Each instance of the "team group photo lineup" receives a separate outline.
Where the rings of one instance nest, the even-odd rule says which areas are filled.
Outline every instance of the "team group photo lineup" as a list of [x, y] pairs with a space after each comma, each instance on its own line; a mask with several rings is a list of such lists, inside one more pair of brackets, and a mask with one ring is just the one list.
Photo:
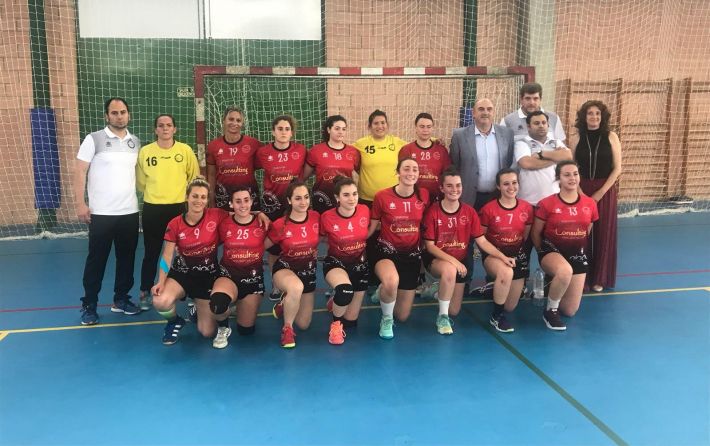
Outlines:
[[[88, 226], [88, 252], [84, 268], [80, 324], [99, 324], [99, 293], [113, 246], [116, 270], [111, 312], [132, 315], [153, 310], [166, 320], [161, 343], [175, 345], [189, 321], [218, 349], [227, 347], [234, 328], [239, 336], [253, 335], [264, 296], [273, 301], [272, 315], [281, 321], [280, 346], [294, 348], [298, 332], [310, 329], [315, 308], [325, 306], [332, 315], [327, 342], [339, 346], [356, 327], [364, 303], [378, 303], [381, 313], [377, 337], [393, 340], [397, 324], [407, 323], [417, 296], [427, 290], [432, 298], [431, 327], [442, 335], [451, 335], [463, 301], [480, 287], [472, 282], [473, 268], [483, 268], [485, 296], [491, 297], [489, 323], [498, 333], [510, 333], [516, 329], [510, 318], [521, 300], [529, 297], [540, 306], [540, 323], [554, 331], [565, 331], [579, 309], [584, 292], [598, 292], [615, 288], [617, 256], [617, 193], [622, 167], [620, 138], [610, 128], [611, 113], [603, 101], [587, 100], [575, 112], [572, 134], [566, 136], [559, 115], [542, 107], [542, 85], [530, 81], [519, 88], [519, 109], [500, 117], [491, 98], [477, 98], [471, 107], [472, 123], [447, 135], [438, 134], [436, 117], [425, 110], [407, 118], [416, 137], [410, 143], [390, 133], [387, 111], [376, 109], [368, 115], [366, 136], [349, 126], [347, 118], [334, 113], [323, 121], [320, 142], [309, 148], [298, 142], [298, 116], [279, 114], [271, 120], [271, 141], [261, 141], [243, 132], [250, 111], [229, 105], [221, 115], [222, 133], [207, 144], [203, 169], [192, 147], [177, 140], [179, 124], [171, 113], [161, 113], [153, 120], [154, 141], [146, 144], [131, 132], [130, 98], [110, 97], [104, 102], [105, 127], [84, 137], [74, 162], [73, 183], [77, 217]], [[134, 269], [141, 230], [144, 250], [136, 299]], [[328, 290], [315, 288], [321, 273]], [[187, 299], [187, 309], [182, 315], [177, 304]]]

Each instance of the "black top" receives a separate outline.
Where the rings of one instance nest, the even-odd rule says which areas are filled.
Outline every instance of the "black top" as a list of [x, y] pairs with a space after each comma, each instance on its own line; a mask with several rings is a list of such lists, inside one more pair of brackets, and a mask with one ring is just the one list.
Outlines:
[[579, 165], [579, 172], [582, 179], [604, 179], [608, 177], [613, 169], [613, 160], [610, 140], [608, 132], [603, 133], [601, 129], [580, 131], [580, 138], [575, 151], [575, 159]]

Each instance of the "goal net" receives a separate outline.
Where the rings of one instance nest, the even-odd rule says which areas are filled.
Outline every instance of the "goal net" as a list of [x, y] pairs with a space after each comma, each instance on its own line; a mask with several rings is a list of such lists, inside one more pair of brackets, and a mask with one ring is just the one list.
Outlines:
[[[326, 115], [337, 112], [348, 117], [350, 141], [367, 133], [366, 116], [376, 107], [388, 112], [393, 134], [412, 140], [414, 115], [425, 110], [435, 116], [438, 137], [448, 143], [452, 128], [462, 124], [461, 108], [484, 96], [493, 99], [498, 120], [518, 107], [515, 89], [525, 77], [522, 73], [506, 75], [508, 67], [532, 67], [535, 81], [543, 85], [543, 108], [557, 112], [568, 135], [573, 131], [575, 112], [586, 99], [602, 99], [612, 112], [612, 129], [620, 135], [624, 162], [620, 186], [620, 214], [629, 215], [652, 212], [707, 211], [710, 205], [710, 66], [710, 3], [704, 0], [610, 0], [595, 2], [564, 0], [238, 0], [125, 0], [119, 3], [90, 0], [8, 0], [0, 3], [0, 109], [0, 149], [4, 157], [0, 186], [6, 203], [0, 208], [0, 238], [75, 235], [87, 230], [76, 218], [72, 167], [82, 137], [105, 126], [102, 103], [112, 95], [126, 98], [131, 108], [130, 130], [145, 143], [154, 141], [153, 120], [160, 113], [173, 113], [178, 125], [177, 139], [195, 148], [220, 132], [218, 115], [227, 104], [244, 107], [248, 121], [245, 131], [262, 140], [270, 140], [269, 123], [276, 114], [290, 111], [300, 123], [296, 138], [307, 145], [317, 141], [320, 124]], [[204, 75], [203, 92], [196, 92], [195, 66], [271, 69], [271, 76]], [[489, 66], [488, 75], [446, 72], [442, 75], [371, 75], [375, 67], [414, 70]], [[278, 75], [283, 67], [312, 67], [316, 75]], [[354, 75], [320, 75], [318, 69], [343, 70]]]

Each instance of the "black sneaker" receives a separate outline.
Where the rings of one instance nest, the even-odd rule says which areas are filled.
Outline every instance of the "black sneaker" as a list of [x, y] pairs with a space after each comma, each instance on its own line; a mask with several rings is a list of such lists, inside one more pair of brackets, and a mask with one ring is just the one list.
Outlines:
[[191, 305], [193, 306], [188, 306], [187, 314], [187, 318], [191, 323], [196, 324], [197, 324], [198, 320], [198, 316], [197, 309], [195, 305]]
[[98, 323], [99, 318], [97, 312], [97, 305], [93, 304], [94, 305], [82, 305], [81, 312], [81, 325], [94, 325]]
[[178, 339], [178, 335], [181, 329], [182, 329], [186, 322], [182, 317], [178, 316], [171, 321], [167, 321], [164, 331], [164, 335], [161, 342], [165, 345], [172, 345], [176, 343]]
[[502, 313], [496, 317], [492, 313], [488, 322], [498, 331], [506, 333], [514, 332], [514, 328], [512, 326], [507, 320]]
[[122, 313], [128, 315], [135, 315], [141, 313], [141, 309], [137, 306], [136, 306], [128, 297], [124, 299], [116, 300], [111, 308], [111, 312], [118, 313]]
[[567, 327], [561, 319], [558, 309], [550, 309], [543, 312], [543, 318], [548, 328], [552, 330], [561, 331], [566, 330]]

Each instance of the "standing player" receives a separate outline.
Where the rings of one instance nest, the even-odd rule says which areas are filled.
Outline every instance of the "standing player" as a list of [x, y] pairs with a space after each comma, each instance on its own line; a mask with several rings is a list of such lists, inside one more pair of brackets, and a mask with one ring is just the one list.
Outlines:
[[323, 263], [323, 271], [326, 282], [334, 289], [334, 295], [329, 301], [332, 306], [333, 319], [329, 333], [329, 343], [338, 345], [344, 342], [346, 328], [355, 327], [368, 282], [369, 270], [365, 254], [370, 216], [369, 207], [358, 203], [357, 187], [353, 179], [341, 176], [336, 179], [334, 190], [338, 206], [325, 212], [320, 219], [320, 234], [327, 237], [328, 251]]
[[396, 169], [399, 179], [398, 185], [382, 190], [376, 194], [372, 207], [371, 223], [369, 229], [369, 234], [373, 234], [379, 223], [381, 231], [368, 256], [374, 271], [381, 284], [379, 297], [382, 314], [380, 325], [379, 336], [384, 339], [394, 338], [393, 328], [395, 315], [399, 321], [405, 321], [410, 315], [421, 264], [421, 240], [420, 227], [425, 209], [429, 199], [427, 189], [420, 189], [417, 184], [419, 172], [418, 165], [415, 160], [408, 158], [399, 161]]
[[369, 115], [368, 122], [368, 128], [371, 134], [357, 140], [354, 145], [361, 153], [361, 162], [359, 172], [358, 190], [360, 202], [370, 207], [376, 193], [381, 190], [397, 185], [396, 169], [399, 152], [406, 142], [395, 136], [388, 134], [389, 127], [387, 116], [382, 110], [376, 110]]
[[432, 116], [428, 113], [420, 113], [415, 120], [415, 128], [416, 140], [402, 147], [399, 153], [399, 159], [408, 158], [412, 158], [418, 162], [420, 171], [419, 180], [419, 185], [428, 190], [430, 199], [432, 202], [441, 197], [439, 177], [441, 174], [451, 163], [448, 151], [445, 146], [437, 140], [432, 139], [432, 135], [434, 127], [434, 122]]
[[[83, 274], [84, 297], [82, 298], [81, 325], [92, 325], [98, 323], [97, 305], [107, 261], [113, 244], [115, 248], [116, 266], [112, 312], [134, 315], [140, 313], [140, 309], [132, 303], [128, 294], [134, 283], [133, 273], [139, 221], [135, 169], [140, 141], [126, 129], [131, 118], [128, 105], [123, 98], [109, 98], [104, 105], [106, 127], [87, 136], [81, 144], [74, 166], [74, 194], [77, 205], [76, 212], [79, 220], [89, 225], [89, 246]], [[85, 193], [88, 193], [88, 206], [85, 202]]]
[[228, 211], [231, 194], [238, 186], [246, 186], [250, 188], [254, 210], [258, 209], [259, 205], [257, 198], [259, 190], [255, 175], [254, 161], [257, 150], [264, 144], [250, 136], [242, 134], [245, 119], [243, 112], [239, 107], [227, 107], [223, 115], [223, 134], [210, 142], [206, 149], [207, 178], [211, 188], [210, 195], [210, 207], [216, 206]]
[[210, 299], [210, 307], [218, 322], [218, 331], [213, 343], [214, 348], [225, 348], [228, 344], [228, 339], [231, 334], [228, 321], [228, 310], [231, 303], [237, 300], [237, 332], [241, 335], [250, 335], [254, 333], [257, 314], [264, 290], [263, 254], [266, 232], [256, 216], [251, 213], [252, 205], [251, 189], [247, 185], [237, 186], [232, 193], [230, 205], [234, 212], [229, 218], [223, 219], [219, 226], [219, 235], [224, 250], [220, 264], [229, 275], [217, 278], [212, 288]]
[[264, 170], [263, 189], [261, 208], [264, 213], [273, 221], [282, 216], [287, 206], [286, 191], [293, 179], [297, 179], [301, 177], [306, 159], [307, 150], [303, 145], [291, 140], [295, 132], [295, 122], [292, 116], [283, 115], [275, 118], [272, 122], [272, 133], [275, 139], [272, 143], [262, 146], [257, 152], [255, 167]]
[[324, 141], [310, 148], [307, 156], [302, 179], [306, 180], [315, 172], [316, 179], [313, 189], [313, 207], [317, 212], [322, 213], [336, 205], [334, 190], [335, 177], [339, 175], [352, 178], [360, 166], [360, 154], [355, 147], [348, 145], [344, 142], [347, 128], [347, 123], [344, 117], [335, 115], [327, 118], [323, 125], [322, 137]]
[[511, 332], [515, 330], [505, 317], [504, 312], [512, 312], [518, 304], [525, 280], [529, 274], [529, 256], [531, 244], [528, 237], [533, 220], [533, 206], [527, 202], [516, 197], [519, 189], [518, 175], [513, 169], [507, 168], [497, 172], [496, 185], [500, 196], [484, 205], [480, 212], [481, 224], [487, 240], [507, 256], [515, 259], [515, 264], [513, 268], [499, 259], [482, 253], [482, 261], [487, 274], [495, 280], [493, 291], [494, 309], [488, 322], [500, 332]]
[[537, 250], [542, 269], [553, 278], [549, 288], [547, 307], [543, 314], [543, 319], [549, 329], [556, 330], [566, 330], [566, 326], [559, 316], [560, 309], [565, 316], [572, 317], [579, 309], [589, 261], [585, 252], [593, 222], [599, 219], [596, 203], [593, 199], [579, 192], [579, 173], [577, 164], [571, 160], [559, 162], [556, 168], [556, 177], [560, 184], [560, 193], [549, 196], [540, 201], [536, 209], [535, 218], [531, 233], [532, 240]]
[[208, 208], [209, 185], [201, 176], [191, 182], [187, 188], [187, 212], [171, 220], [166, 229], [158, 282], [152, 289], [154, 308], [167, 320], [162, 341], [164, 345], [171, 345], [177, 342], [179, 333], [186, 321], [176, 314], [175, 302], [187, 296], [194, 299], [198, 317], [198, 330], [205, 337], [215, 336], [216, 324], [210, 306], [210, 289], [218, 276], [226, 274], [218, 265], [217, 252], [219, 241], [218, 225], [229, 215], [224, 211], [216, 208]]
[[148, 296], [155, 282], [156, 273], [166, 227], [173, 218], [183, 213], [185, 209], [185, 191], [187, 186], [199, 173], [199, 164], [193, 151], [189, 146], [173, 139], [177, 129], [172, 115], [162, 114], [155, 119], [154, 130], [157, 137], [156, 141], [141, 148], [139, 153], [136, 173], [137, 187], [144, 195], [142, 220], [144, 245], [145, 251], [141, 269], [140, 302], [141, 310], [148, 310], [150, 306]]
[[465, 284], [471, 277], [464, 263], [470, 242], [474, 240], [481, 250], [509, 267], [515, 266], [515, 260], [502, 253], [485, 238], [475, 210], [469, 205], [461, 202], [462, 182], [460, 175], [455, 168], [451, 167], [442, 172], [440, 179], [443, 198], [429, 207], [424, 217], [423, 222], [426, 251], [422, 257], [425, 265], [434, 276], [440, 278], [439, 297], [439, 312], [436, 322], [437, 331], [443, 335], [453, 334], [452, 324], [449, 315], [457, 315], [460, 310]]
[[316, 282], [317, 255], [319, 239], [319, 216], [317, 212], [310, 210], [310, 196], [306, 183], [296, 180], [289, 184], [286, 192], [287, 206], [285, 215], [273, 222], [269, 230], [265, 247], [273, 254], [279, 254], [272, 268], [272, 275], [274, 286], [283, 291], [279, 302], [273, 307], [273, 315], [277, 318], [283, 317], [284, 322], [281, 335], [281, 345], [285, 348], [292, 348], [296, 345], [293, 325], [294, 321], [300, 329], [305, 330], [310, 326], [313, 311]]

